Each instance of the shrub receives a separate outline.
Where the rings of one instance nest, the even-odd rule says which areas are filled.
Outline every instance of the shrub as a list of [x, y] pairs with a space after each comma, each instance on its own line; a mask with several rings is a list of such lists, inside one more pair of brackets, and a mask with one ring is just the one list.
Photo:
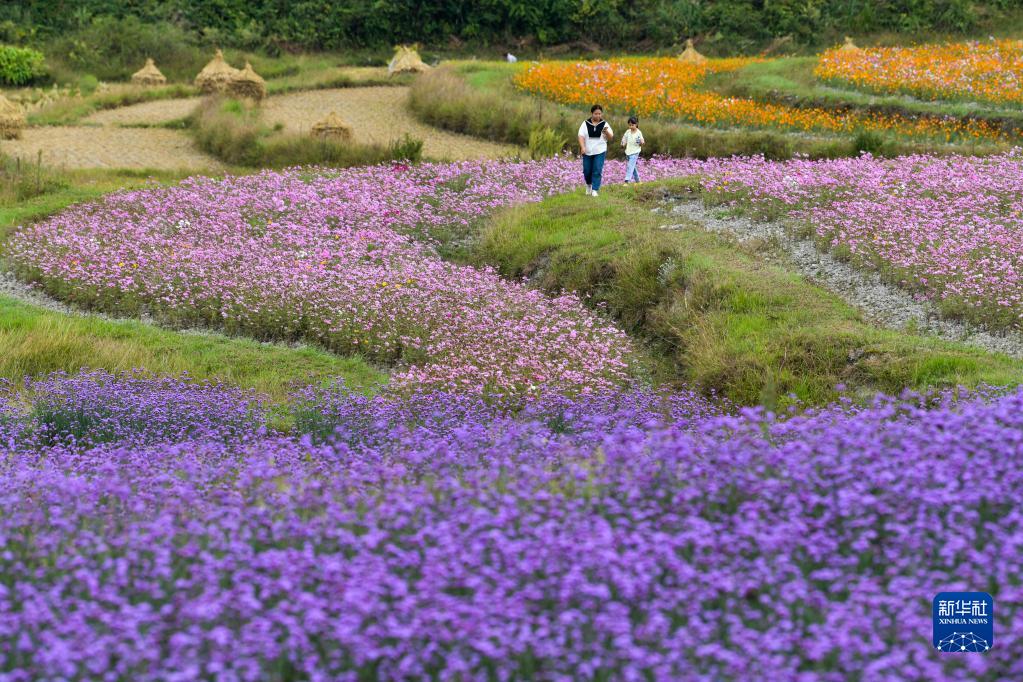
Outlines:
[[0, 83], [16, 86], [24, 85], [33, 82], [44, 74], [44, 57], [41, 52], [31, 49], [4, 45], [0, 45]]
[[820, 44], [849, 31], [960, 32], [1003, 27], [1019, 7], [1017, 0], [888, 0], [873, 2], [862, 0], [716, 0], [637, 0], [603, 3], [587, 0], [512, 0], [471, 4], [426, 0], [393, 0], [386, 2], [355, 0], [284, 2], [273, 0], [198, 2], [194, 0], [78, 0], [69, 3], [50, 0], [25, 0], [0, 3], [0, 21], [9, 20], [45, 35], [65, 35], [93, 17], [133, 15], [146, 22], [173, 21], [207, 42], [246, 48], [350, 50], [354, 47], [377, 47], [416, 41], [429, 45], [445, 45], [451, 38], [486, 45], [514, 44], [519, 37], [544, 46], [578, 40], [582, 36], [605, 49], [641, 44], [668, 48], [681, 37], [700, 35], [714, 52], [747, 51], [776, 37], [790, 35], [796, 43]]
[[403, 160], [413, 162], [418, 162], [422, 158], [423, 141], [412, 137], [407, 134], [402, 138], [391, 143], [388, 148], [389, 152], [389, 158], [397, 160]]
[[125, 81], [145, 63], [147, 57], [153, 58], [170, 81], [190, 81], [202, 67], [209, 56], [178, 27], [167, 23], [146, 24], [133, 17], [99, 17], [81, 28], [60, 35], [47, 43], [47, 51], [56, 80], [74, 82], [76, 74], [86, 72], [106, 81]]
[[880, 156], [884, 154], [887, 146], [885, 139], [882, 135], [874, 131], [863, 130], [858, 132], [855, 137], [852, 144], [854, 154], [858, 155], [865, 152], [875, 156]]
[[541, 128], [537, 127], [530, 133], [528, 145], [530, 156], [533, 160], [540, 160], [554, 156], [560, 153], [568, 143], [569, 139], [557, 131], [547, 127]]
[[80, 77], [78, 84], [81, 94], [87, 96], [93, 94], [96, 90], [99, 84], [99, 80], [92, 74], [86, 74]]

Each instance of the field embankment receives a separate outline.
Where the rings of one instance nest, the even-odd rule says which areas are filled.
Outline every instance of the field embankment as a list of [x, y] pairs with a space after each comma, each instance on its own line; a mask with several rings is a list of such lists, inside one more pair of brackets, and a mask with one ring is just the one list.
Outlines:
[[637, 193], [626, 189], [601, 193], [599, 203], [578, 193], [559, 196], [538, 204], [507, 209], [483, 234], [474, 256], [480, 261], [494, 264], [505, 277], [526, 277], [546, 291], [577, 290], [590, 305], [603, 306], [626, 329], [647, 340], [664, 361], [660, 369], [678, 382], [718, 393], [740, 404], [785, 402], [789, 392], [806, 402], [820, 404], [836, 399], [838, 385], [862, 394], [946, 385], [1013, 384], [1023, 381], [1023, 362], [957, 344], [876, 327], [864, 321], [862, 314], [836, 296], [775, 265], [766, 264], [761, 257], [695, 225], [664, 230], [664, 218], [651, 212], [651, 200], [662, 195], [656, 184]]

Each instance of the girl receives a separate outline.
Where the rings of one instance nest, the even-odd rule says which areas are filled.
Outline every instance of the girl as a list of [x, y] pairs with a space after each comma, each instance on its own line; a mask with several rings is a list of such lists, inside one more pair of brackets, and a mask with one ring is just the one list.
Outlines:
[[596, 197], [601, 184], [603, 168], [607, 150], [607, 142], [613, 138], [613, 132], [610, 126], [603, 118], [603, 111], [601, 105], [595, 103], [591, 108], [591, 117], [583, 122], [578, 131], [578, 139], [582, 156], [584, 177], [587, 187], [587, 194]]
[[637, 163], [642, 146], [645, 141], [641, 132], [638, 128], [638, 118], [635, 116], [631, 116], [628, 120], [629, 129], [623, 135], [621, 144], [625, 149], [625, 153], [627, 157], [626, 183], [640, 181], [637, 169]]

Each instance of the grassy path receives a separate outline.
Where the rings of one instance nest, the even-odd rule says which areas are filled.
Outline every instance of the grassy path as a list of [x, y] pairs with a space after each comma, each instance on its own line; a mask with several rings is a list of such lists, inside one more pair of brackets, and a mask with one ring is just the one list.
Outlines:
[[596, 305], [603, 305], [628, 331], [647, 341], [661, 362], [661, 378], [718, 392], [741, 404], [784, 405], [790, 392], [809, 404], [825, 404], [837, 398], [839, 384], [866, 398], [877, 391], [897, 394], [905, 388], [1017, 384], [1023, 382], [1023, 362], [960, 343], [877, 327], [867, 322], [861, 312], [832, 293], [781, 266], [768, 263], [755, 247], [745, 248], [708, 231], [695, 221], [664, 229], [664, 217], [651, 211], [663, 194], [663, 185], [652, 183], [639, 188], [608, 187], [596, 201], [577, 192], [505, 211], [484, 233], [473, 255], [478, 262], [493, 264], [507, 277], [528, 277], [545, 291], [575, 290]]
[[980, 118], [1017, 135], [1023, 127], [1023, 110], [980, 102], [954, 101], [924, 101], [907, 95], [879, 94], [847, 87], [837, 87], [820, 81], [814, 76], [817, 57], [787, 57], [752, 63], [736, 71], [712, 74], [706, 78], [700, 89], [711, 90], [727, 96], [747, 97], [760, 101], [781, 103], [797, 107], [813, 107], [843, 110], [850, 108], [890, 115], [895, 114], [907, 116], [945, 116], [957, 118]]
[[342, 357], [311, 347], [264, 343], [207, 332], [171, 331], [138, 321], [105, 319], [98, 316], [60, 313], [27, 304], [0, 294], [0, 377], [19, 382], [22, 377], [61, 370], [74, 373], [84, 368], [114, 371], [140, 369], [159, 375], [176, 375], [186, 372], [195, 379], [214, 379], [262, 392], [277, 400], [283, 400], [293, 387], [324, 383], [335, 377], [343, 377], [348, 385], [369, 390], [385, 381], [387, 375], [358, 358]]

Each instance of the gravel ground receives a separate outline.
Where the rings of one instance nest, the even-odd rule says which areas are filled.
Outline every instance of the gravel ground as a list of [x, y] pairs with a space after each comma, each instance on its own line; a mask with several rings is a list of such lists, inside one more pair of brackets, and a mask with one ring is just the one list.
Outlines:
[[346, 88], [298, 92], [269, 98], [263, 103], [265, 120], [269, 123], [280, 123], [291, 132], [308, 133], [313, 125], [333, 111], [352, 126], [356, 141], [387, 144], [407, 133], [424, 141], [424, 155], [436, 160], [458, 160], [484, 158], [499, 158], [524, 153], [520, 148], [448, 132], [421, 123], [405, 108], [408, 87], [392, 86]]
[[[156, 324], [149, 314], [129, 318], [110, 315], [98, 312], [90, 312], [63, 302], [28, 284], [17, 279], [12, 272], [0, 269], [0, 295], [6, 296], [36, 307], [59, 313], [78, 316], [86, 316], [115, 321], [137, 321], [149, 324]], [[189, 333], [210, 333], [202, 329], [190, 329], [182, 331]]]
[[780, 223], [754, 221], [746, 217], [722, 216], [698, 200], [675, 198], [663, 207], [654, 210], [670, 219], [684, 218], [686, 223], [662, 225], [663, 229], [679, 229], [695, 222], [710, 231], [730, 235], [739, 242], [764, 241], [777, 244], [787, 262], [812, 282], [835, 293], [860, 310], [868, 320], [885, 327], [902, 330], [915, 328], [918, 333], [929, 334], [951, 341], [956, 341], [1023, 359], [1023, 335], [1018, 333], [994, 334], [973, 327], [960, 321], [942, 318], [933, 305], [926, 301], [918, 301], [906, 291], [883, 282], [877, 272], [858, 269], [819, 251], [811, 240], [795, 238]]
[[190, 137], [182, 131], [154, 128], [138, 128], [67, 126], [28, 127], [19, 140], [0, 141], [0, 152], [34, 162], [41, 150], [43, 163], [50, 166], [70, 168], [118, 168], [205, 171], [216, 171], [222, 167], [220, 163], [196, 149]]
[[14, 274], [8, 271], [0, 270], [0, 295], [8, 296], [31, 305], [66, 314], [81, 314], [81, 311], [55, 299], [33, 288], [17, 279]]

